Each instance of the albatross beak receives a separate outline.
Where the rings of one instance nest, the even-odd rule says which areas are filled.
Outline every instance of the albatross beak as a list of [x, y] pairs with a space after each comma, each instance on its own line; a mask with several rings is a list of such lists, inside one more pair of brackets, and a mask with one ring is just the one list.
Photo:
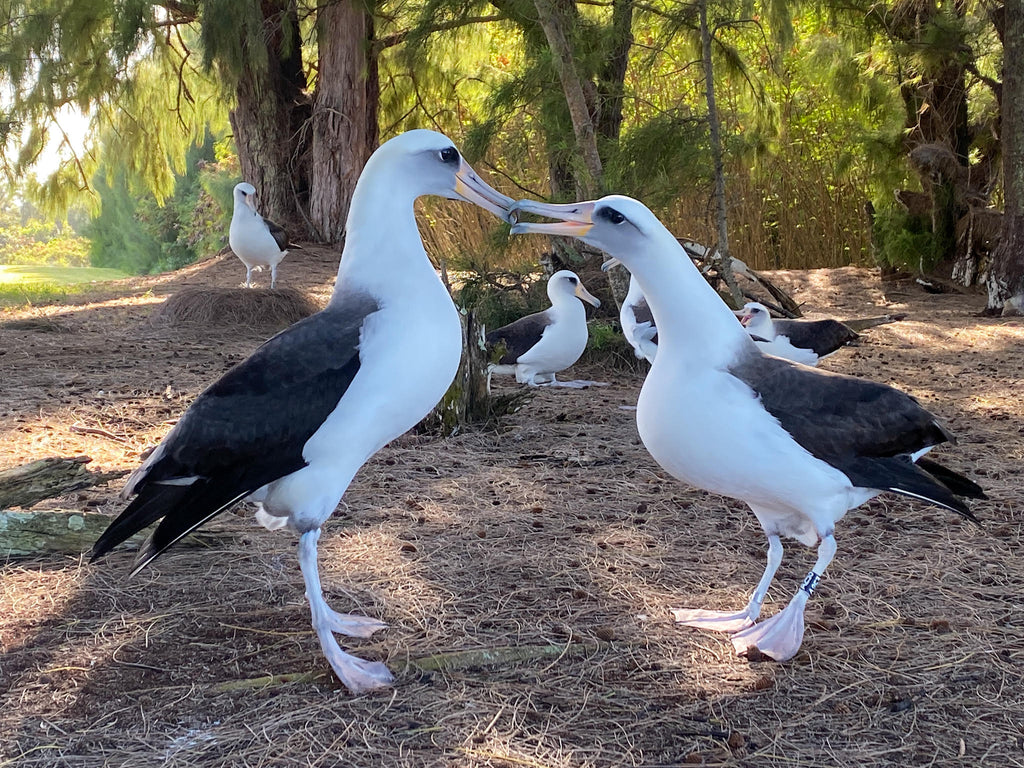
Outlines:
[[580, 299], [589, 303], [596, 308], [600, 306], [600, 300], [594, 296], [584, 287], [582, 283], [577, 283], [574, 293]]
[[515, 201], [497, 191], [481, 180], [471, 166], [463, 158], [459, 170], [455, 173], [456, 178], [455, 193], [462, 199], [475, 204], [490, 212], [504, 221], [509, 221], [509, 211]]
[[250, 194], [245, 194], [245, 203], [254, 211], [256, 210], [255, 205], [255, 193]]
[[[510, 213], [512, 224], [511, 234], [534, 233], [580, 237], [585, 236], [593, 226], [593, 214], [596, 205], [592, 202], [585, 202], [560, 205], [541, 203], [529, 200], [520, 200], [513, 205]], [[522, 212], [529, 213], [560, 220], [553, 223], [518, 222], [517, 215]]]

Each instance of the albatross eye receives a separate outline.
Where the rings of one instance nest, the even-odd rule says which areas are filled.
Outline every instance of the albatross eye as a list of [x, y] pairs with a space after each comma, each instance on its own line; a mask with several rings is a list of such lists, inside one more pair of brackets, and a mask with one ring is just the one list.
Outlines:
[[626, 220], [626, 217], [615, 209], [608, 207], [600, 209], [597, 214], [600, 217], [605, 219], [611, 223], [616, 225], [621, 223]]
[[446, 163], [456, 163], [459, 159], [459, 152], [453, 147], [448, 147], [440, 151], [440, 159]]

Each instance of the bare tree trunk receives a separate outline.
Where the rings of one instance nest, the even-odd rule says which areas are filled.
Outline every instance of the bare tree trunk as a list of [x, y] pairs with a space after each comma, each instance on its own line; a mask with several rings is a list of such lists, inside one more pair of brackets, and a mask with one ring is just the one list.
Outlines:
[[1005, 7], [1003, 90], [1001, 121], [1001, 136], [1004, 184], [1004, 211], [1000, 241], [993, 254], [991, 266], [987, 277], [988, 303], [986, 311], [994, 314], [1002, 311], [1024, 313], [1024, 217], [1024, 0], [1006, 0]]
[[372, 51], [373, 20], [364, 0], [337, 0], [321, 8], [318, 20], [319, 68], [313, 108], [312, 185], [310, 200], [310, 220], [317, 239], [322, 242], [337, 243], [343, 240], [347, 215], [356, 182], [378, 139], [377, 115], [378, 87], [375, 56]]
[[731, 257], [728, 242], [728, 233], [724, 167], [720, 130], [720, 125], [716, 104], [712, 63], [712, 38], [707, 19], [707, 0], [699, 0], [698, 4], [707, 107], [708, 111], [711, 150], [714, 168], [718, 238], [717, 249], [720, 261], [718, 269], [738, 307], [742, 302], [743, 297], [732, 270]]
[[256, 0], [263, 22], [263, 34], [257, 38], [247, 37], [242, 40], [246, 63], [239, 74], [236, 89], [236, 105], [229, 115], [238, 151], [242, 177], [257, 188], [260, 212], [296, 233], [306, 231], [304, 211], [308, 194], [308, 177], [305, 170], [307, 142], [301, 129], [309, 114], [308, 101], [304, 95], [305, 79], [301, 58], [301, 43], [295, 0]]
[[540, 24], [548, 41], [562, 86], [572, 123], [577, 146], [584, 166], [584, 173], [576, 174], [581, 187], [579, 194], [586, 199], [593, 199], [600, 191], [603, 169], [597, 145], [595, 125], [586, 96], [586, 87], [576, 65], [573, 49], [566, 31], [567, 22], [556, 1], [548, 0], [534, 0], [539, 16]]

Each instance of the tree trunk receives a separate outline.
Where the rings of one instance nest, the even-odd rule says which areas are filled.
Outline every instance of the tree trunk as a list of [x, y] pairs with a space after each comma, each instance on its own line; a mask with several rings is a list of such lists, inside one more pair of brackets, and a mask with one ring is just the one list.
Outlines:
[[356, 182], [378, 139], [377, 113], [378, 89], [376, 58], [372, 51], [373, 19], [363, 0], [337, 0], [321, 9], [318, 20], [319, 68], [313, 109], [312, 186], [310, 201], [310, 221], [316, 237], [320, 242], [337, 243], [343, 241], [347, 214]]
[[586, 96], [587, 87], [578, 69], [569, 36], [568, 23], [556, 0], [535, 0], [540, 22], [552, 53], [571, 119], [577, 147], [584, 166], [576, 176], [580, 186], [577, 194], [584, 199], [594, 199], [600, 192], [603, 169], [598, 149], [594, 122]]
[[295, 233], [307, 231], [304, 210], [308, 195], [308, 177], [306, 170], [308, 141], [303, 126], [309, 115], [308, 101], [304, 95], [305, 81], [301, 58], [301, 41], [295, 0], [256, 0], [263, 21], [261, 37], [247, 36], [241, 41], [245, 59], [236, 84], [236, 104], [230, 115], [243, 179], [256, 186], [260, 213]]
[[1024, 0], [1006, 0], [1005, 9], [1001, 135], [1003, 164], [1004, 212], [1000, 241], [993, 254], [987, 281], [988, 296], [987, 313], [1024, 312], [1024, 182]]
[[599, 75], [598, 89], [600, 105], [597, 128], [598, 136], [608, 140], [618, 140], [621, 128], [624, 91], [624, 80], [628, 67], [630, 51], [633, 43], [632, 26], [633, 0], [612, 0], [611, 46]]
[[728, 242], [728, 232], [724, 166], [719, 123], [715, 95], [712, 61], [712, 37], [707, 18], [707, 0], [701, 0], [698, 4], [704, 73], [705, 77], [705, 89], [708, 114], [711, 149], [714, 169], [715, 183], [716, 214], [718, 235], [717, 252], [719, 257], [718, 270], [725, 282], [737, 306], [741, 305], [743, 297], [732, 270], [730, 252]]

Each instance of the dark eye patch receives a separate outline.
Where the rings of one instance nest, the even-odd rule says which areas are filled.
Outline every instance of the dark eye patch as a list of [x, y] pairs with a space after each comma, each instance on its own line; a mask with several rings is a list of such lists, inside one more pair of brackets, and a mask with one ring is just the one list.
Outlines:
[[448, 163], [454, 163], [459, 161], [459, 154], [456, 148], [452, 147], [448, 147], [440, 151], [440, 157], [443, 162]]
[[625, 216], [613, 208], [609, 207], [603, 207], [598, 210], [597, 216], [606, 220], [613, 224], [620, 224], [626, 220]]

